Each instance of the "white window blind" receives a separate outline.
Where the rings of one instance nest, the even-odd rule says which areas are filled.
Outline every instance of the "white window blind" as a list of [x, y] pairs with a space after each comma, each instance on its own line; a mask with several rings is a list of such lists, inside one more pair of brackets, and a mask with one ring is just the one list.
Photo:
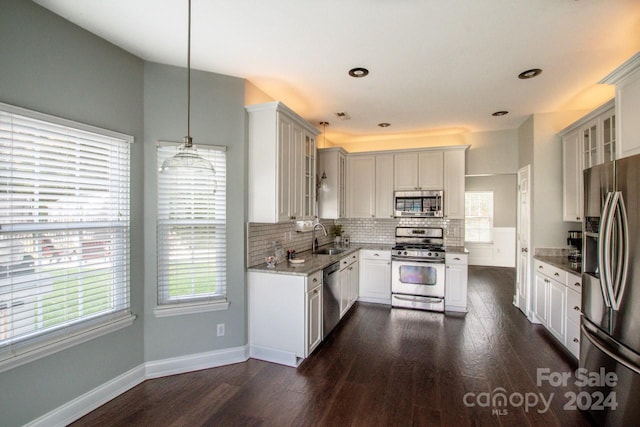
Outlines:
[[129, 189], [130, 149], [131, 137], [0, 104], [0, 361], [70, 337], [76, 333], [129, 316], [129, 242], [130, 226]]
[[198, 145], [198, 153], [212, 164], [215, 170], [215, 177], [204, 176], [196, 171], [182, 171], [178, 174], [168, 171], [160, 172], [160, 167], [164, 160], [176, 154], [176, 144], [166, 143], [159, 143], [157, 148], [158, 178], [157, 196], [158, 204], [157, 234], [158, 256], [158, 306], [186, 303], [212, 303], [226, 301], [226, 153], [223, 147]]
[[492, 242], [493, 218], [494, 213], [493, 200], [494, 195], [492, 191], [467, 191], [465, 194], [465, 241], [470, 242], [477, 242], [488, 243]]

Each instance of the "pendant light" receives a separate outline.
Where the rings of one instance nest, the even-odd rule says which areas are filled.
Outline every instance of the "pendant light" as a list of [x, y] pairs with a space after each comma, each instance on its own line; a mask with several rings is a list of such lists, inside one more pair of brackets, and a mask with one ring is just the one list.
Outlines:
[[[320, 189], [326, 189], [327, 185], [327, 178], [326, 171], [323, 170], [323, 172], [321, 176], [317, 181], [317, 188]], [[324, 121], [323, 121], [319, 123], [324, 128], [323, 139], [323, 148], [326, 148], [326, 128], [329, 124], [328, 122]]]
[[169, 171], [176, 172], [192, 172], [214, 175], [215, 171], [211, 163], [199, 155], [191, 137], [190, 132], [190, 117], [191, 69], [190, 65], [191, 59], [191, 0], [188, 0], [188, 40], [187, 63], [187, 134], [183, 139], [182, 144], [178, 148], [178, 152], [172, 157], [164, 161], [160, 169], [161, 173]]

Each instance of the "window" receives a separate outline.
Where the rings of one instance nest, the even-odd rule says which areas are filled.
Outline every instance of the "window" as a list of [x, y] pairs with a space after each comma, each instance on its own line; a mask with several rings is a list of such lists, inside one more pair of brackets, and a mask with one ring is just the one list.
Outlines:
[[212, 164], [216, 172], [213, 180], [208, 175], [204, 177], [196, 171], [176, 173], [159, 171], [164, 160], [176, 154], [176, 144], [168, 143], [159, 143], [157, 149], [158, 180], [157, 193], [158, 208], [157, 229], [158, 261], [158, 307], [155, 314], [159, 316], [226, 308], [226, 153], [222, 147], [198, 145], [198, 153]]
[[465, 193], [465, 241], [470, 242], [479, 242], [488, 243], [492, 242], [493, 216], [494, 211], [493, 206], [493, 192], [489, 191], [469, 191]]
[[124, 319], [133, 321], [129, 311], [130, 151], [132, 137], [1, 104], [0, 106], [0, 365], [5, 366], [22, 355], [49, 352], [52, 347], [65, 348], [60, 342], [68, 343], [88, 333], [95, 337], [102, 326], [115, 324]]

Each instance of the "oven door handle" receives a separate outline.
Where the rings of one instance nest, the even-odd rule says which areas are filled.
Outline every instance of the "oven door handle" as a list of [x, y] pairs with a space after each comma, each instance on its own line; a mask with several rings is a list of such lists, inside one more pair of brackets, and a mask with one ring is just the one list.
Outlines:
[[404, 296], [400, 294], [393, 294], [394, 298], [405, 301], [414, 302], [432, 302], [437, 303], [441, 302], [445, 298], [433, 297], [418, 295], [419, 299], [413, 298], [409, 296]]

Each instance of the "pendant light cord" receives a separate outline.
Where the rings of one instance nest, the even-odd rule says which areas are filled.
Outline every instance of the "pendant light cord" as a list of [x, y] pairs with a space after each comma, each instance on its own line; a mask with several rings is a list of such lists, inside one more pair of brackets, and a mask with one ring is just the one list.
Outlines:
[[191, 80], [191, 70], [190, 66], [191, 58], [191, 0], [188, 0], [188, 41], [187, 64], [188, 75], [187, 78], [187, 135], [184, 139], [184, 145], [188, 148], [192, 147], [192, 139], [190, 135], [190, 116]]

